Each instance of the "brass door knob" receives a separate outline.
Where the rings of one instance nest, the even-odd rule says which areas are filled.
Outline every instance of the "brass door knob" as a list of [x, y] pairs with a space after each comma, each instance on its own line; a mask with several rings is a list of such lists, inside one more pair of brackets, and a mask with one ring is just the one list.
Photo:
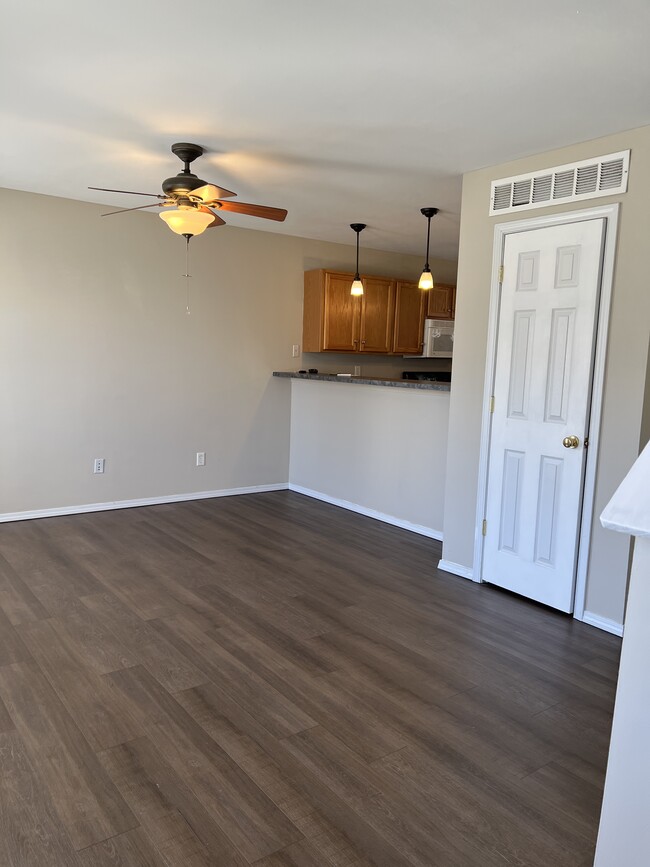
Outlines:
[[578, 437], [574, 435], [568, 436], [563, 439], [563, 446], [568, 449], [570, 448], [573, 449], [578, 448], [580, 442]]

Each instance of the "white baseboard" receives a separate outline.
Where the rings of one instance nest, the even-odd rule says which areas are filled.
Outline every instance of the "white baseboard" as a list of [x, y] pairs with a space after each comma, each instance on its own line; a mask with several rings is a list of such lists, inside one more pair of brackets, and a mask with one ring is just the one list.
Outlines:
[[600, 616], [588, 611], [584, 611], [581, 620], [583, 622], [607, 632], [622, 637], [624, 630], [623, 624], [617, 622]]
[[0, 514], [0, 523], [7, 522], [86, 513], [92, 512], [130, 508], [195, 500], [283, 490], [289, 488], [287, 483], [273, 484], [179, 494], [109, 502], [78, 505]]
[[437, 568], [439, 569], [470, 580], [474, 580], [473, 573], [473, 569], [453, 562], [441, 559]]
[[323, 493], [289, 483], [289, 490], [326, 502], [331, 504], [398, 527], [439, 541], [443, 538], [441, 531], [401, 519], [348, 501], [333, 497]]

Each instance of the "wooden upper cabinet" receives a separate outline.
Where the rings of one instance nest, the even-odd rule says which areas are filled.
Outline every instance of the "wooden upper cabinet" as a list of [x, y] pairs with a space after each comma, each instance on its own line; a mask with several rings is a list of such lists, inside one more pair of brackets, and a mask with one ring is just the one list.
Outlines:
[[360, 305], [359, 300], [349, 294], [353, 275], [321, 270], [312, 270], [304, 273], [303, 352], [335, 351], [344, 352], [357, 351], [359, 338]]
[[352, 279], [350, 275], [326, 272], [324, 278], [323, 343], [321, 348], [325, 351], [356, 351], [359, 347], [360, 299], [350, 294]]
[[427, 292], [419, 289], [417, 283], [412, 283], [397, 281], [396, 286], [396, 300], [392, 350], [396, 353], [405, 354], [420, 354], [423, 349], [423, 338], [426, 298]]
[[304, 272], [303, 340], [303, 352], [347, 352], [390, 353], [392, 346], [395, 288], [395, 281], [386, 278], [362, 276], [364, 287], [363, 297], [350, 295], [353, 274], [320, 270]]
[[322, 270], [304, 272], [303, 352], [359, 352], [381, 354], [419, 354], [422, 349], [425, 316], [448, 319], [453, 318], [454, 287], [440, 284], [427, 292], [420, 290], [416, 283], [388, 278], [363, 275], [364, 295], [352, 296], [350, 292], [354, 274]]
[[450, 284], [436, 283], [433, 288], [424, 293], [428, 296], [426, 316], [428, 318], [453, 320], [455, 315], [455, 295], [456, 287]]
[[354, 300], [360, 302], [361, 310], [359, 338], [359, 351], [371, 353], [390, 353], [392, 349], [392, 343], [395, 300], [395, 281], [378, 277], [362, 276], [364, 295]]

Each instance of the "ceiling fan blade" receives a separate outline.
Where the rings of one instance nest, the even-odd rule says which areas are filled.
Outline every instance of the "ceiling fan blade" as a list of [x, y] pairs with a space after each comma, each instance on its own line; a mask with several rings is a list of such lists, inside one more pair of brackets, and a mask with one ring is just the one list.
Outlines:
[[145, 205], [137, 207], [127, 209], [123, 209], [103, 214], [100, 216], [108, 216], [127, 212], [132, 211], [140, 210], [155, 207], [163, 207], [159, 202], [148, 205]]
[[214, 219], [206, 228], [217, 227], [221, 225], [225, 225], [225, 221], [213, 211], [209, 208], [204, 206], [200, 206], [199, 210], [205, 213], [208, 213], [212, 215]]
[[212, 205], [222, 210], [278, 221], [284, 221], [287, 215], [287, 210], [259, 205], [240, 202], [223, 201]]
[[118, 190], [106, 188], [88, 187], [89, 190], [105, 191], [131, 195], [145, 196], [154, 197], [161, 199], [166, 198], [166, 196], [159, 194], [154, 194], [138, 192]]
[[234, 196], [238, 194], [210, 183], [209, 183], [196, 189], [192, 190], [191, 195], [198, 197], [206, 204], [217, 200]]

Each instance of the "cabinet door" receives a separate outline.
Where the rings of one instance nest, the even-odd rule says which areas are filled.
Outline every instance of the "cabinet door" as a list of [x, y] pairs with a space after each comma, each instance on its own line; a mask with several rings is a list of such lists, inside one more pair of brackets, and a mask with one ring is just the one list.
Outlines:
[[396, 298], [393, 349], [395, 353], [407, 353], [420, 354], [423, 349], [423, 339], [425, 308], [427, 292], [420, 289], [416, 283], [408, 283], [398, 281], [396, 285]]
[[427, 318], [442, 319], [454, 319], [455, 286], [448, 284], [435, 283], [433, 288], [427, 291], [428, 298], [427, 311]]
[[371, 277], [363, 276], [364, 293], [361, 299], [360, 352], [391, 353], [393, 331], [395, 296], [395, 281], [377, 277]]
[[350, 295], [352, 276], [344, 274], [325, 273], [324, 295], [323, 350], [345, 352], [356, 351], [359, 347], [359, 334], [360, 298]]

